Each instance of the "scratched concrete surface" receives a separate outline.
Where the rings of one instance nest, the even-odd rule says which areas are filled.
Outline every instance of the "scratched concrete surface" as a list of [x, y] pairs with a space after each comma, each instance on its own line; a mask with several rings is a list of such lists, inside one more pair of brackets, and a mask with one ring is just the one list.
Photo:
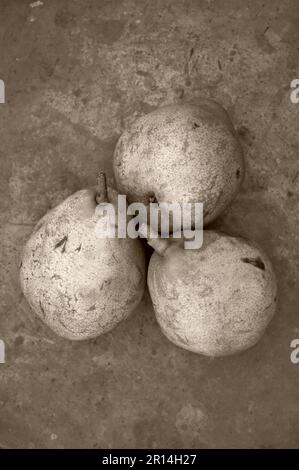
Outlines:
[[[0, 447], [9, 448], [187, 447], [208, 448], [231, 447], [299, 447], [299, 367], [290, 363], [290, 341], [299, 336], [298, 229], [299, 207], [299, 106], [290, 102], [290, 81], [299, 76], [299, 10], [296, 0], [200, 0], [147, 1], [143, 0], [45, 0], [31, 4], [29, 0], [0, 0], [0, 77], [6, 82], [6, 104], [0, 104], [1, 135], [0, 210], [1, 237], [0, 270], [0, 338], [6, 342], [6, 364], [0, 364]], [[112, 175], [112, 158], [114, 146], [124, 127], [136, 117], [166, 103], [195, 100], [202, 95], [216, 99], [228, 109], [242, 140], [247, 164], [247, 175], [241, 193], [232, 206], [213, 226], [248, 236], [261, 244], [273, 260], [279, 283], [279, 308], [262, 341], [249, 351], [234, 357], [213, 360], [178, 349], [163, 337], [156, 323], [148, 295], [135, 313], [112, 332], [96, 340], [81, 343], [69, 342], [56, 336], [34, 316], [21, 294], [18, 278], [19, 253], [34, 224], [45, 212], [74, 191], [92, 184], [99, 166]]]

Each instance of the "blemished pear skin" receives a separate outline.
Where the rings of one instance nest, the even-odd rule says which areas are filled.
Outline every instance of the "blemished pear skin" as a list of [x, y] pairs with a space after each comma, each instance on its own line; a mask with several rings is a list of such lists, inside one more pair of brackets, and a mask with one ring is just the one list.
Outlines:
[[117, 196], [114, 190], [107, 188], [105, 176], [100, 173], [98, 190], [86, 189], [76, 192], [44, 216], [36, 226], [23, 251], [20, 272], [22, 290], [31, 307], [42, 320], [57, 334], [71, 340], [82, 340], [94, 338], [109, 331], [130, 314], [140, 302], [144, 291], [146, 275], [146, 262], [142, 242], [138, 239], [105, 239], [97, 237], [95, 228], [98, 219], [94, 211], [98, 203], [111, 201], [113, 203]]
[[150, 244], [158, 250], [152, 255], [149, 266], [147, 281], [157, 320], [165, 336], [176, 345], [193, 352], [213, 357], [234, 354], [254, 346], [262, 336], [275, 311], [277, 296], [276, 280], [272, 266], [267, 256], [257, 245], [242, 238], [230, 236], [219, 232], [206, 230], [203, 245], [199, 250], [185, 250], [181, 241], [149, 240]]
[[118, 191], [127, 195], [129, 202], [142, 202], [146, 204], [154, 198], [156, 202], [203, 203], [203, 220], [205, 225], [215, 219], [231, 202], [237, 194], [244, 176], [244, 161], [241, 145], [228, 115], [222, 106], [210, 99], [202, 99], [195, 104], [176, 104], [163, 107], [139, 118], [123, 132], [117, 144], [114, 155], [114, 170]]

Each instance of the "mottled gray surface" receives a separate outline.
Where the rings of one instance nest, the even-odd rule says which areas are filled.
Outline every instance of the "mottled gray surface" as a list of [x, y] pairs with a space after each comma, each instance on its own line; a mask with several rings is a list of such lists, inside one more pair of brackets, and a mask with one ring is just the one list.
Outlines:
[[[290, 103], [289, 82], [299, 76], [298, 53], [299, 8], [295, 0], [282, 0], [149, 1], [43, 0], [43, 5], [31, 8], [29, 0], [0, 0], [0, 77], [6, 81], [7, 104], [0, 106], [1, 132], [0, 212], [1, 231], [0, 336], [7, 344], [7, 363], [0, 365], [0, 446], [5, 447], [278, 447], [299, 446], [299, 367], [290, 362], [290, 341], [299, 336], [298, 230], [299, 198], [298, 194], [299, 106]], [[203, 95], [216, 99], [228, 109], [242, 140], [247, 164], [247, 176], [241, 193], [233, 205], [215, 226], [248, 236], [260, 243], [272, 259], [278, 277], [279, 309], [265, 336], [255, 348], [238, 356], [211, 360], [177, 348], [163, 337], [156, 323], [148, 296], [135, 314], [106, 336], [86, 343], [72, 343], [57, 337], [33, 315], [21, 293], [18, 278], [18, 258], [21, 247], [29, 235], [33, 224], [51, 207], [76, 190], [92, 184], [100, 164], [111, 176], [113, 148], [122, 129], [136, 117], [163, 104], [195, 99]]]

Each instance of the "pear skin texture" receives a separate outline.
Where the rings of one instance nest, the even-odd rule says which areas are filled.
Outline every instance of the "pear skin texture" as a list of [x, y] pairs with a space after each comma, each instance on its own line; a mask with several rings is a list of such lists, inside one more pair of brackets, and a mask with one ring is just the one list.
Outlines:
[[95, 230], [97, 219], [95, 215], [95, 191], [87, 189], [76, 192], [55, 208], [46, 214], [39, 222], [23, 250], [20, 272], [21, 287], [27, 300], [34, 311], [51, 329], [59, 335], [72, 340], [83, 340], [96, 337], [110, 330], [133, 311], [143, 297], [146, 275], [146, 260], [140, 239], [102, 239], [97, 237]]
[[275, 311], [277, 291], [274, 271], [269, 260], [263, 251], [256, 245], [243, 239], [212, 231], [204, 231], [204, 244], [199, 250], [186, 250], [178, 243], [172, 243], [163, 256], [154, 253], [151, 258], [148, 273], [148, 285], [158, 323], [166, 337], [176, 345], [193, 352], [209, 356], [224, 356], [240, 352], [249, 348], [256, 344], [263, 334]]
[[196, 105], [192, 104], [169, 105], [158, 109], [138, 119], [122, 134], [117, 144], [114, 155], [114, 171], [119, 193], [127, 195], [129, 202], [139, 202], [148, 203], [150, 197], [155, 196], [157, 202], [196, 203], [203, 203], [204, 224], [211, 222], [229, 205], [238, 192], [244, 175], [244, 160], [241, 146], [228, 115], [220, 105], [212, 100], [202, 99]]

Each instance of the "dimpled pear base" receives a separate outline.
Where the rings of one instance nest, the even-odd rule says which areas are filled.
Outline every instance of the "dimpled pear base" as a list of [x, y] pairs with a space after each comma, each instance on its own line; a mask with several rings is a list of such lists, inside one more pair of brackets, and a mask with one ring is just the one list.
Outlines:
[[172, 105], [160, 108], [140, 118], [122, 134], [115, 149], [114, 160], [114, 170], [119, 192], [127, 195], [130, 202], [134, 201], [148, 203], [150, 197], [154, 195], [158, 202], [203, 203], [204, 215], [204, 223], [208, 223], [214, 219], [223, 211], [236, 195], [242, 181], [244, 172], [244, 166], [242, 150], [230, 120], [225, 110], [218, 104], [210, 100], [201, 100], [201, 105]]
[[31, 307], [44, 322], [59, 335], [74, 340], [81, 340], [95, 337], [110, 330], [129, 315], [141, 300], [144, 291], [146, 262], [140, 240], [124, 239], [101, 239], [96, 236], [95, 229], [96, 222], [95, 211], [95, 192], [91, 190], [82, 190], [71, 196], [41, 219], [24, 248], [20, 271], [22, 289]]
[[154, 252], [150, 262], [148, 276], [148, 284], [158, 322], [167, 338], [177, 345], [194, 352], [210, 356], [220, 356], [236, 353], [252, 346], [259, 340], [275, 311], [276, 301], [276, 285], [275, 276], [269, 259], [257, 246], [242, 239], [211, 231], [204, 231], [204, 245], [198, 250], [184, 250], [177, 244], [172, 244], [163, 257]]

